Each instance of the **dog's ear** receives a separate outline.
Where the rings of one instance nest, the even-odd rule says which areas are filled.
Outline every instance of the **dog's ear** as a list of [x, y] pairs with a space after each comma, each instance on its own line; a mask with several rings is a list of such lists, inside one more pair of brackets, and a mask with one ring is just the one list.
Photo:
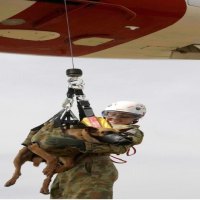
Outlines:
[[98, 131], [98, 129], [94, 127], [85, 127], [85, 130], [89, 133], [94, 133]]

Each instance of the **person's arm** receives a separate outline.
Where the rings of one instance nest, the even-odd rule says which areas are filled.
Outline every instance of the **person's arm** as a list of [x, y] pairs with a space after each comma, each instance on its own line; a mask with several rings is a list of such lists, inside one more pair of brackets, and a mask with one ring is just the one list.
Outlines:
[[133, 144], [133, 145], [137, 145], [141, 143], [143, 140], [144, 135], [142, 131], [136, 128], [135, 129], [131, 129], [128, 131], [124, 133], [121, 134], [126, 136], [124, 137], [131, 139], [131, 140]]
[[93, 143], [85, 142], [85, 149], [84, 153], [100, 153], [117, 154], [122, 154], [128, 151], [128, 149], [132, 146], [128, 145], [118, 145], [102, 143]]
[[[126, 132], [120, 134], [121, 137], [122, 135], [125, 140], [126, 138], [127, 143], [124, 142], [126, 141], [119, 143], [121, 142], [109, 142], [109, 140], [103, 142], [99, 144], [93, 143], [85, 142], [85, 151], [91, 153], [103, 153], [118, 154], [122, 154], [128, 151], [131, 146], [140, 144], [142, 142], [144, 135], [142, 131], [138, 129], [138, 128], [136, 125], [135, 127], [131, 129]], [[113, 133], [113, 137], [114, 136], [117, 134]], [[112, 137], [112, 134], [109, 136]], [[123, 141], [122, 139], [121, 141]]]

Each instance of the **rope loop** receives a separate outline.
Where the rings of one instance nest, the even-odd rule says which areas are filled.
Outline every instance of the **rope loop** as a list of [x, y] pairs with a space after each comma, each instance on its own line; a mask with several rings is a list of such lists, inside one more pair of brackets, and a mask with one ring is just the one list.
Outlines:
[[[132, 146], [126, 153], [127, 156], [131, 156], [135, 154], [136, 154], [136, 149]], [[133, 152], [131, 153], [130, 153], [132, 148]]]

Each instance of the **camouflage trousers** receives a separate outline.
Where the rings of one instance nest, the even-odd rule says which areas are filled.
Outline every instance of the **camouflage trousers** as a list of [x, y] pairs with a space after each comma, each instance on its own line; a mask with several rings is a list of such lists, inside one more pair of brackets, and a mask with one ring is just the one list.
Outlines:
[[118, 172], [116, 168], [108, 156], [87, 156], [82, 160], [73, 168], [65, 172], [58, 174], [53, 183], [51, 187], [50, 196], [51, 199], [112, 199], [113, 195], [113, 183], [117, 180], [118, 176]]

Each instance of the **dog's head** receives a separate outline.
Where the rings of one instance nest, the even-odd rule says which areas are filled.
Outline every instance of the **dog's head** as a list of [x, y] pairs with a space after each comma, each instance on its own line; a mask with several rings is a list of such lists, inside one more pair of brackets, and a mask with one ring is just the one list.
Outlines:
[[93, 136], [104, 136], [106, 134], [111, 133], [109, 132], [115, 133], [119, 132], [115, 129], [111, 128], [101, 128], [103, 127], [99, 128], [91, 127], [86, 127], [84, 128], [87, 133]]

